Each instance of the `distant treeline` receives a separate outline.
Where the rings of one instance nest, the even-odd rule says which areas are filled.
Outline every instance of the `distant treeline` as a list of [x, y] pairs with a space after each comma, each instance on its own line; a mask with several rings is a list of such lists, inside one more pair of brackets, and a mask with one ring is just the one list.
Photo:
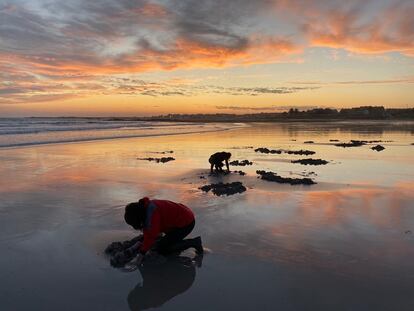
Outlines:
[[270, 113], [238, 114], [172, 114], [156, 116], [144, 118], [145, 120], [162, 121], [202, 122], [267, 122], [289, 120], [373, 120], [414, 120], [414, 108], [392, 108], [388, 109], [381, 106], [366, 106], [354, 108], [345, 108], [338, 110], [330, 108], [320, 108], [301, 111], [293, 108], [286, 112]]

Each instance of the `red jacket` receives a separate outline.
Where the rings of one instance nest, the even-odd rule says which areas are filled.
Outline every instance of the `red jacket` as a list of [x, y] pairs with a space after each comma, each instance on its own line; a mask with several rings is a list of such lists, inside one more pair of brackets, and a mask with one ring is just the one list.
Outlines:
[[145, 198], [146, 218], [143, 231], [144, 235], [143, 242], [140, 249], [141, 253], [145, 253], [152, 247], [160, 233], [166, 233], [175, 228], [185, 227], [195, 220], [193, 212], [185, 205], [166, 200], [149, 200], [149, 198]]

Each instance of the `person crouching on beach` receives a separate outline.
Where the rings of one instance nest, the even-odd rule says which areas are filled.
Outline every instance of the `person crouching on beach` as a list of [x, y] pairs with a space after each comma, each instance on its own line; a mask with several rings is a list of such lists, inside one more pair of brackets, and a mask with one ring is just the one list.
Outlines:
[[217, 152], [211, 155], [209, 159], [209, 162], [211, 166], [211, 173], [213, 173], [213, 168], [215, 168], [216, 172], [223, 172], [223, 168], [224, 164], [224, 161], [227, 169], [227, 172], [230, 172], [229, 164], [229, 160], [232, 155], [231, 153], [222, 151], [223, 152]]
[[[134, 252], [138, 255], [135, 259], [135, 263], [140, 264], [148, 251], [156, 244], [155, 250], [162, 255], [167, 255], [172, 253], [184, 251], [189, 248], [195, 248], [197, 254], [203, 254], [203, 248], [200, 236], [190, 239], [184, 239], [193, 229], [195, 225], [195, 218], [192, 210], [183, 204], [165, 200], [149, 199], [148, 197], [144, 197], [137, 202], [129, 203], [125, 208], [124, 220], [135, 229], [143, 231], [143, 240], [136, 243], [130, 250]], [[162, 233], [166, 234], [157, 240]]]

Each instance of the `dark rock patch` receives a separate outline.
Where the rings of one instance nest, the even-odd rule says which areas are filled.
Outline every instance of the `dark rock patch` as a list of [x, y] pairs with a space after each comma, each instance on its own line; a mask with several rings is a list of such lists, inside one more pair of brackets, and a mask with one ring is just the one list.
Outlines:
[[105, 252], [110, 258], [110, 262], [111, 266], [118, 268], [124, 267], [127, 262], [131, 261], [136, 254], [127, 250], [139, 241], [143, 241], [143, 235], [140, 235], [130, 240], [128, 240], [121, 242], [113, 242], [106, 247]]
[[291, 163], [297, 163], [303, 165], [325, 165], [329, 163], [328, 161], [320, 159], [315, 159], [310, 158], [306, 159], [292, 160]]
[[328, 141], [333, 142], [339, 142], [339, 140], [337, 139], [331, 139]]
[[292, 185], [300, 185], [300, 184], [304, 185], [308, 185], [317, 184], [310, 178], [296, 178], [282, 177], [271, 171], [267, 172], [262, 170], [255, 171], [259, 176], [260, 174], [260, 178], [267, 181], [275, 182], [284, 184], [286, 183]]
[[357, 147], [365, 145], [367, 143], [364, 141], [352, 140], [348, 143], [341, 143], [335, 144], [335, 146], [340, 147], [346, 148], [347, 147]]
[[244, 166], [251, 165], [254, 163], [248, 160], [244, 160], [240, 161], [239, 160], [235, 160], [233, 161], [232, 161], [228, 164], [235, 166]]
[[368, 141], [364, 141], [362, 142], [369, 143], [374, 143], [389, 142], [393, 142], [391, 140], [387, 141], [379, 140], [372, 140]]
[[304, 144], [312, 144], [315, 142], [313, 141], [305, 141]]
[[282, 152], [284, 152], [284, 153], [296, 155], [311, 155], [315, 154], [315, 152], [310, 150], [296, 150], [298, 151], [290, 150], [286, 150]]
[[380, 145], [375, 145], [377, 146], [371, 147], [371, 149], [376, 151], [379, 152], [385, 149], [386, 148]]
[[209, 192], [210, 190], [212, 191], [214, 195], [218, 196], [225, 195], [231, 195], [244, 192], [247, 190], [245, 186], [240, 182], [224, 183], [220, 182], [220, 183], [205, 185], [199, 188], [201, 190], [205, 192]]
[[315, 154], [315, 152], [310, 150], [281, 150], [283, 149], [272, 150], [265, 147], [262, 147], [255, 149], [255, 152], [263, 153], [268, 154], [279, 154], [284, 153], [298, 155], [311, 155]]
[[393, 142], [391, 141], [373, 140], [351, 140], [350, 142], [346, 143], [341, 143], [335, 144], [335, 146], [342, 147], [357, 147], [362, 146], [368, 144], [378, 143], [385, 142]]
[[176, 159], [172, 157], [168, 157], [154, 158], [150, 157], [148, 158], [136, 158], [139, 160], [153, 161], [157, 163], [165, 163], [170, 161], [174, 161]]
[[282, 152], [282, 150], [275, 150], [269, 149], [265, 147], [260, 147], [254, 150], [256, 152], [268, 154], [270, 153], [271, 154], [281, 154]]

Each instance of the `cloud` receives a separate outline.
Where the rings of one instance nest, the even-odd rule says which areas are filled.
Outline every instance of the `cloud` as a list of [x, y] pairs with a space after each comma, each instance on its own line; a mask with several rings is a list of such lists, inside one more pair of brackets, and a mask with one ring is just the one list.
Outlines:
[[414, 83], [414, 77], [405, 77], [401, 78], [394, 79], [374, 80], [360, 80], [338, 81], [327, 82], [317, 81], [291, 81], [290, 83], [298, 85], [316, 85], [320, 86], [329, 85], [355, 85], [374, 84], [372, 85], [379, 84], [407, 84]]
[[276, 88], [268, 87], [226, 87], [228, 88], [222, 87], [212, 87], [214, 93], [222, 93], [232, 95], [242, 95], [255, 96], [269, 94], [288, 94], [306, 90], [312, 90], [320, 88], [318, 87], [274, 87]]
[[53, 79], [42, 77], [44, 76], [37, 77], [14, 74], [20, 78], [9, 82], [6, 74], [0, 74], [5, 79], [0, 85], [0, 103], [4, 103], [8, 104], [15, 103], [34, 102], [60, 99], [62, 100], [77, 97], [95, 95], [116, 95], [139, 96], [165, 97], [168, 96], [194, 96], [206, 94], [241, 96], [254, 96], [287, 94], [319, 88], [315, 86], [273, 87], [225, 87], [214, 85], [205, 85], [201, 84], [196, 81], [186, 80], [169, 79], [155, 82], [131, 77], [113, 76], [97, 76], [92, 79], [79, 80], [78, 76], [71, 76], [67, 79], [66, 75], [60, 76], [53, 76]]
[[[139, 72], [151, 70], [169, 70], [179, 68], [216, 67], [268, 63], [286, 60], [287, 56], [301, 52], [307, 45], [341, 48], [360, 53], [381, 53], [395, 51], [409, 55], [413, 54], [413, 25], [411, 16], [414, 12], [413, 4], [408, 1], [399, 1], [385, 7], [366, 4], [360, 1], [350, 1], [345, 4], [341, 1], [303, 1], [263, 0], [257, 1], [237, 0], [221, 1], [217, 0], [205, 1], [184, 0], [160, 1], [139, 0], [71, 1], [55, 0], [47, 3], [37, 0], [35, 6], [28, 3], [13, 4], [6, 1], [0, 9], [0, 44], [1, 48], [0, 59], [9, 61], [41, 74], [52, 74], [59, 70], [75, 73], [102, 73]], [[271, 22], [278, 18], [295, 33], [288, 33], [281, 27], [275, 27]]]
[[412, 17], [414, 14], [414, 5], [412, 1], [394, 1], [381, 8], [369, 6], [370, 2], [353, 2], [349, 5], [337, 5], [333, 8], [329, 7], [325, 9], [321, 8], [315, 13], [309, 14], [303, 28], [311, 46], [335, 48], [340, 48], [354, 53], [367, 54], [381, 54], [391, 52], [398, 52], [407, 56], [414, 56], [414, 25]]
[[141, 80], [127, 79], [111, 79], [110, 83], [112, 87], [111, 92], [117, 91], [122, 94], [131, 95], [145, 95], [157, 97], [158, 96], [173, 96], [177, 95], [186, 96], [194, 96], [204, 94], [215, 94], [239, 96], [253, 96], [268, 95], [289, 94], [309, 90], [313, 90], [319, 88], [319, 86], [303, 87], [225, 87], [214, 85], [189, 84], [185, 82], [181, 84], [174, 80], [163, 82], [149, 82]]
[[76, 94], [59, 94], [47, 93], [49, 94], [27, 95], [16, 94], [16, 95], [12, 97], [0, 98], [1, 99], [0, 104], [6, 105], [19, 104], [24, 104], [29, 102], [32, 103], [37, 103], [54, 101], [61, 100], [65, 100], [77, 97], [80, 95]]
[[69, 93], [81, 96], [88, 94], [138, 94], [152, 96], [191, 96], [209, 89], [219, 93], [258, 96], [264, 94], [285, 94], [305, 90], [301, 88], [200, 88], [178, 85], [174, 87], [161, 82], [159, 86], [145, 82], [113, 86], [108, 81], [119, 74], [133, 74], [151, 71], [202, 68], [217, 68], [281, 62], [292, 62], [292, 57], [299, 57], [306, 47], [319, 46], [345, 49], [354, 53], [379, 53], [398, 52], [408, 56], [414, 56], [414, 25], [413, 21], [414, 7], [412, 1], [348, 1], [256, 0], [213, 0], [207, 1], [185, 0], [109, 0], [95, 1], [73, 0], [69, 1], [55, 0], [10, 1], [4, 0], [0, 4], [0, 102], [31, 100], [48, 98], [46, 93], [53, 94], [49, 98], [69, 97]]
[[[106, 73], [139, 72], [151, 70], [169, 70], [177, 68], [211, 67], [231, 66], [241, 64], [264, 63], [280, 60], [283, 56], [300, 51], [299, 47], [288, 39], [277, 35], [260, 36], [248, 30], [244, 23], [248, 14], [241, 14], [247, 7], [252, 14], [259, 6], [246, 1], [239, 7], [230, 1], [231, 5], [225, 5], [212, 1], [195, 4], [191, 1], [173, 1], [162, 4], [149, 1], [108, 0], [104, 2], [75, 1], [54, 1], [46, 6], [39, 1], [40, 9], [35, 10], [27, 5], [15, 6], [13, 10], [3, 8], [0, 12], [0, 17], [3, 22], [0, 26], [1, 48], [0, 59], [24, 66], [33, 72], [41, 74], [53, 74], [58, 70], [74, 73]], [[217, 8], [222, 11], [217, 15]]]

